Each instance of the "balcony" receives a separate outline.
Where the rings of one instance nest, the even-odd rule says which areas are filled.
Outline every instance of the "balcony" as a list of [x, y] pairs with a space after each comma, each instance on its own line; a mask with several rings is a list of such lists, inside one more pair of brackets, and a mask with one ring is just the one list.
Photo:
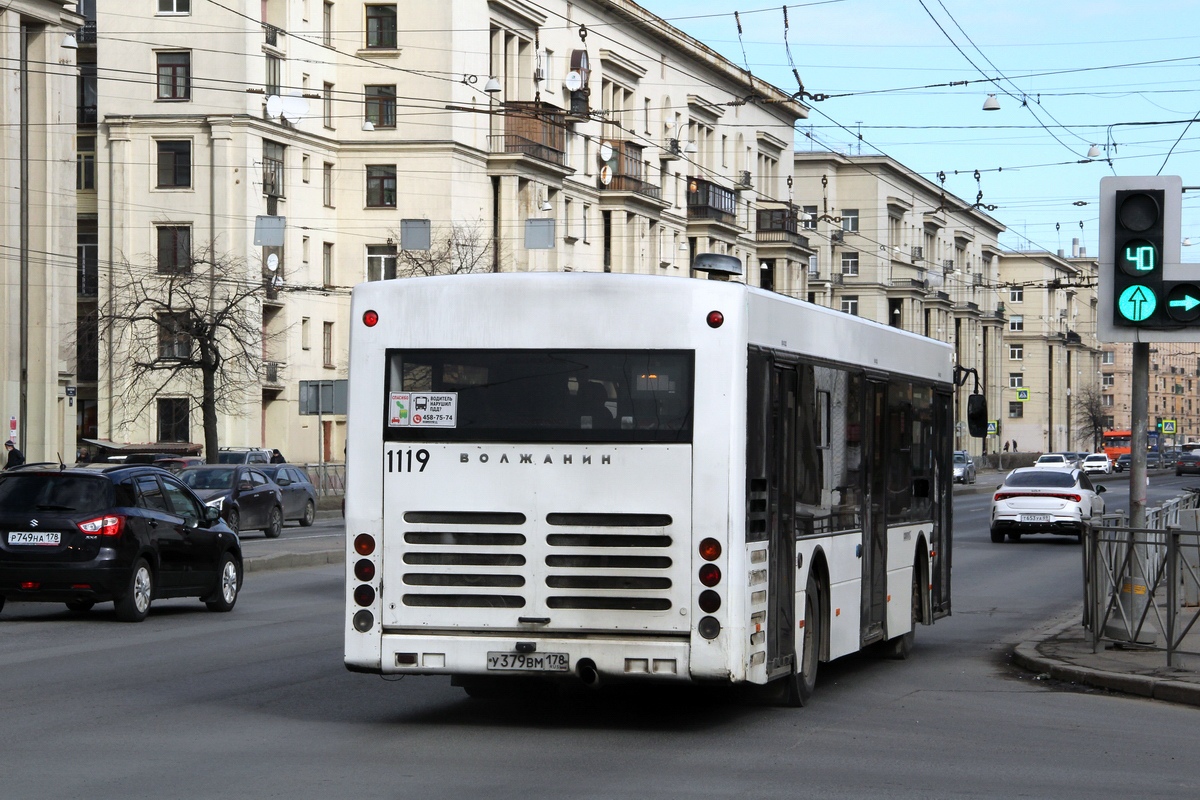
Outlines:
[[503, 106], [504, 133], [489, 136], [489, 151], [494, 154], [512, 154], [525, 156], [561, 167], [566, 167], [565, 154], [566, 114], [563, 110], [545, 103], [537, 102], [508, 102]]
[[75, 35], [78, 44], [95, 44], [97, 36], [97, 26], [95, 20], [91, 20], [84, 23], [84, 25], [78, 29]]
[[644, 148], [634, 143], [625, 141], [610, 141], [605, 143], [613, 149], [613, 156], [599, 176], [597, 187], [601, 192], [632, 192], [659, 201], [663, 198], [661, 188], [645, 180], [643, 156]]
[[801, 228], [797, 213], [795, 208], [758, 209], [756, 219], [756, 241], [760, 243], [782, 243], [793, 244], [806, 249], [809, 247], [807, 237], [799, 232]]
[[732, 225], [736, 223], [736, 215], [737, 199], [733, 191], [700, 178], [693, 177], [689, 179], [687, 198], [689, 219], [709, 219]]
[[264, 23], [263, 26], [265, 44], [272, 47], [278, 47], [279, 41], [284, 32], [281, 29], [269, 24]]
[[272, 386], [281, 386], [284, 382], [285, 363], [276, 361], [263, 361], [263, 380], [264, 384]]

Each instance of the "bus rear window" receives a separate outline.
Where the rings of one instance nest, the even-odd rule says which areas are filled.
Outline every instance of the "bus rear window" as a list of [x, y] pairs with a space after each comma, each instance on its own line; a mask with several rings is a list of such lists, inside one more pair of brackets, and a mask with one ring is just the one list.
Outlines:
[[568, 442], [691, 442], [692, 435], [693, 381], [694, 354], [690, 351], [536, 350], [388, 350], [383, 438], [394, 441]]

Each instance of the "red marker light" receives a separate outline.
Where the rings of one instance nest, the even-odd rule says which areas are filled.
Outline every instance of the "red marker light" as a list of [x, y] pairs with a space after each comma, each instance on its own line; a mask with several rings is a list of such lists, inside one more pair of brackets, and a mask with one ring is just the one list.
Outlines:
[[359, 555], [366, 556], [372, 554], [375, 549], [375, 541], [373, 537], [365, 533], [358, 534], [354, 541], [354, 549]]
[[719, 568], [713, 564], [703, 564], [699, 571], [699, 579], [702, 584], [708, 587], [716, 586], [721, 581], [721, 573]]
[[706, 320], [708, 325], [712, 328], [718, 328], [723, 324], [724, 318], [723, 314], [719, 311], [713, 310], [708, 313]]
[[363, 313], [363, 323], [368, 327], [374, 327], [379, 321], [379, 316], [377, 312], [373, 310], [369, 310]]

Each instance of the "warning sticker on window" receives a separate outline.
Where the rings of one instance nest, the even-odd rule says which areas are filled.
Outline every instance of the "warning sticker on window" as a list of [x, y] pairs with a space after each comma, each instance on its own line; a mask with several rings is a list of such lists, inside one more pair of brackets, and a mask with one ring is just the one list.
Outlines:
[[457, 427], [457, 393], [392, 392], [389, 396], [388, 427]]

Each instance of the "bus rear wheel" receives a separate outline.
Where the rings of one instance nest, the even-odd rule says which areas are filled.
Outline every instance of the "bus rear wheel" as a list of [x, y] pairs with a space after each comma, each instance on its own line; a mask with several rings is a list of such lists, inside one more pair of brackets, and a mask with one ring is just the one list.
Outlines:
[[778, 693], [777, 697], [780, 704], [789, 707], [802, 707], [807, 705], [810, 701], [815, 689], [820, 657], [823, 620], [823, 600], [819, 581], [811, 574], [806, 585], [803, 627], [801, 631], [802, 650], [791, 674], [779, 680]]

